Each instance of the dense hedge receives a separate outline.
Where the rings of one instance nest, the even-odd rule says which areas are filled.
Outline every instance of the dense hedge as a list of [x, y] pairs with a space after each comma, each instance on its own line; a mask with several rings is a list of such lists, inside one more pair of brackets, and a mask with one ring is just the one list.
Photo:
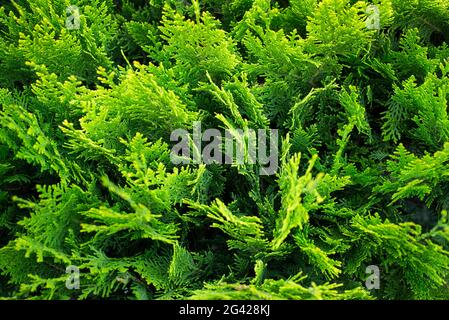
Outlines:
[[[449, 91], [449, 2], [441, 0], [300, 0], [280, 1], [258, 0], [11, 0], [0, 8], [0, 297], [16, 299], [391, 299], [449, 299], [449, 221], [449, 121], [447, 110]], [[279, 169], [276, 176], [259, 175], [260, 165], [174, 165], [170, 157], [170, 132], [181, 127], [191, 132], [194, 121], [201, 121], [203, 129], [279, 129]], [[378, 266], [380, 289], [366, 288], [369, 266]], [[67, 6], [79, 7], [79, 28], [67, 28]], [[68, 286], [69, 265], [80, 269], [79, 289]], [[368, 22], [374, 4], [380, 14], [380, 28], [370, 28]]]

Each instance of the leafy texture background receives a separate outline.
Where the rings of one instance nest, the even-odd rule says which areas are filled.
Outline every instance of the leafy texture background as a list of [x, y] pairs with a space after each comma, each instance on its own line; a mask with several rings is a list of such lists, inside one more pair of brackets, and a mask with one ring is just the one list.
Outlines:
[[[367, 1], [333, 0], [200, 0], [18, 0], [1, 2], [0, 19], [0, 297], [11, 299], [449, 299], [449, 120], [447, 112], [449, 88], [449, 2], [441, 0], [387, 0]], [[280, 168], [276, 176], [260, 176], [258, 165], [221, 166], [213, 165], [174, 166], [170, 160], [170, 133], [179, 127], [189, 130], [198, 119], [204, 128], [239, 129], [277, 128], [280, 134]], [[380, 268], [380, 289], [368, 291], [365, 286], [366, 268], [372, 264]], [[80, 11], [80, 29], [66, 29], [66, 7], [76, 5]], [[380, 30], [366, 28], [366, 7], [376, 5], [380, 13]], [[66, 267], [77, 266], [81, 271], [79, 290], [68, 290]]]

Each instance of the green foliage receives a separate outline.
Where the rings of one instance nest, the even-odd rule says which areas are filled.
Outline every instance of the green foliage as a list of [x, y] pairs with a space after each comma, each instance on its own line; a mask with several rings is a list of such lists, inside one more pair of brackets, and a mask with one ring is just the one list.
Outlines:
[[[0, 44], [2, 55], [2, 61], [0, 65], [2, 86], [31, 84], [35, 78], [33, 71], [26, 67], [26, 62], [32, 62], [38, 65], [44, 65], [64, 80], [73, 74], [89, 83], [95, 81], [95, 69], [99, 66], [112, 68], [112, 62], [108, 54], [118, 28], [117, 20], [113, 18], [111, 1], [96, 0], [92, 1], [34, 1], [13, 1], [11, 6], [2, 7], [0, 25], [5, 34], [1, 39]], [[75, 5], [83, 8], [81, 16], [80, 30], [70, 30], [65, 28], [66, 8], [70, 5]]]
[[[449, 7], [445, 0], [396, 1], [302, 0], [281, 1], [259, 0], [200, 1], [14, 0], [0, 6], [0, 297], [6, 299], [395, 299], [448, 299], [449, 261], [449, 173], [448, 61]], [[175, 129], [193, 130], [193, 121], [201, 121], [202, 129], [217, 128], [229, 130], [245, 160], [250, 160], [249, 137], [238, 132], [271, 128], [279, 130], [279, 169], [275, 175], [261, 176], [261, 163], [173, 165], [170, 135]], [[366, 287], [368, 265], [380, 267], [380, 289], [370, 290]], [[79, 7], [80, 29], [66, 27], [68, 5]], [[66, 286], [68, 266], [80, 270], [80, 288], [71, 290]], [[378, 6], [380, 30], [367, 28], [368, 5]]]

